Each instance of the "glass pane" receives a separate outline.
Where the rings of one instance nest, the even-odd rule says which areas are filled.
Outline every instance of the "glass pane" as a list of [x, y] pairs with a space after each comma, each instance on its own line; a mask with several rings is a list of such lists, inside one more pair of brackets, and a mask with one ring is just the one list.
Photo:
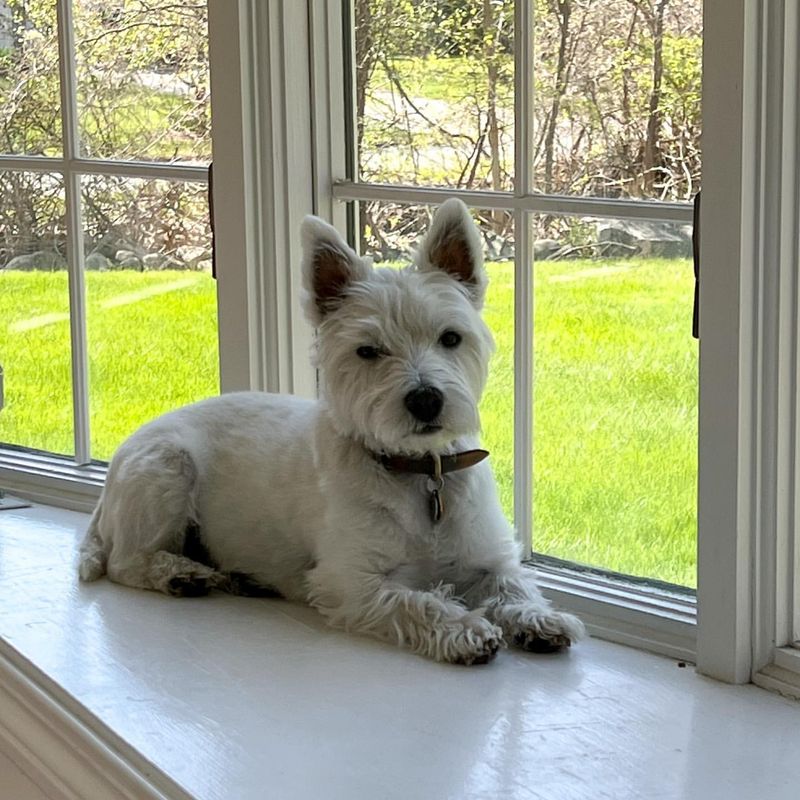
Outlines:
[[73, 0], [73, 7], [77, 56], [77, 85], [82, 155], [90, 157], [129, 160], [133, 159], [188, 163], [193, 162], [207, 163], [210, 158], [210, 102], [206, 3], [168, 0]]
[[123, 439], [139, 426], [167, 410], [219, 393], [216, 300], [216, 287], [210, 273], [211, 257], [206, 187], [185, 183], [95, 176], [83, 178], [83, 203], [85, 236], [92, 457], [107, 460]]
[[0, 153], [56, 156], [61, 154], [61, 127], [57, 23], [55, 2], [31, 2], [27, 0], [4, 0], [0, 5]]
[[68, 282], [65, 255], [64, 191], [60, 175], [2, 172], [0, 176], [0, 365], [4, 373], [4, 408], [0, 409], [0, 442], [70, 455], [74, 450], [72, 408]]
[[472, 0], [459, 4], [428, 1], [401, 4], [391, 0], [354, 0], [356, 78], [355, 109], [359, 177], [363, 181], [471, 188], [508, 189], [512, 187], [514, 112], [513, 87], [513, 0]]
[[[506, 212], [473, 210], [473, 214], [484, 238], [489, 284], [484, 306], [483, 316], [495, 338], [496, 350], [491, 362], [489, 376], [480, 407], [483, 446], [490, 451], [492, 467], [497, 481], [501, 503], [510, 521], [513, 517], [513, 430], [514, 408], [513, 378], [514, 294], [514, 238], [513, 217]], [[411, 254], [428, 228], [435, 208], [377, 202], [361, 203], [360, 225], [362, 253], [373, 258], [377, 267], [402, 268], [411, 262]]]
[[546, 2], [536, 0], [534, 91], [535, 135], [533, 168], [536, 191], [549, 193], [687, 201], [698, 191], [700, 179], [702, 23], [702, 0], [675, 0], [655, 3], [650, 0], [609, 0], [605, 2]]
[[536, 242], [539, 259], [535, 262], [534, 521], [533, 545], [536, 552], [628, 574], [694, 587], [696, 581], [697, 379], [697, 343], [692, 337], [693, 274], [689, 226], [569, 219], [549, 223], [550, 237]]

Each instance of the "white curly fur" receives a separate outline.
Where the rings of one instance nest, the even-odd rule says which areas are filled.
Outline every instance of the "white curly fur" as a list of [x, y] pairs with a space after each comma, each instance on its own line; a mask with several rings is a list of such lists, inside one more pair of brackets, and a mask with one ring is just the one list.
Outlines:
[[[489, 461], [445, 477], [446, 516], [437, 524], [430, 519], [425, 476], [389, 472], [374, 459], [373, 453], [444, 454], [478, 447], [478, 408], [494, 343], [479, 314], [487, 284], [477, 230], [464, 204], [451, 199], [440, 208], [413, 264], [404, 270], [375, 269], [353, 252], [330, 225], [310, 216], [303, 225], [304, 308], [317, 333], [314, 360], [320, 372], [322, 399], [318, 402], [261, 393], [227, 394], [166, 414], [137, 431], [118, 449], [110, 466], [106, 485], [81, 549], [80, 577], [88, 582], [104, 574], [123, 584], [175, 594], [198, 593], [212, 588], [233, 589], [236, 574], [245, 573], [248, 582], [316, 607], [332, 625], [390, 641], [437, 660], [469, 664], [487, 662], [505, 642], [536, 650], [567, 645], [581, 636], [584, 628], [575, 617], [552, 610], [537, 588], [533, 572], [520, 564], [512, 531], [500, 508]], [[406, 395], [424, 385], [439, 389], [444, 403], [432, 427], [424, 425], [405, 406]], [[196, 526], [208, 558], [199, 564], [187, 550], [187, 526]], [[462, 337], [457, 347], [444, 347], [439, 339], [448, 330]], [[356, 351], [374, 347], [378, 357], [362, 358]]]

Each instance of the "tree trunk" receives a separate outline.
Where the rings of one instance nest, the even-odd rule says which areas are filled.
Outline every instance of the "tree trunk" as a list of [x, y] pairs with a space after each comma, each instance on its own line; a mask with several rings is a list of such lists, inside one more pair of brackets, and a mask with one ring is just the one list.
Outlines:
[[[356, 89], [356, 162], [354, 166], [355, 173], [354, 177], [357, 181], [360, 176], [361, 153], [364, 130], [364, 119], [368, 84], [377, 60], [377, 55], [374, 41], [370, 0], [355, 0], [354, 7]], [[358, 229], [357, 233], [361, 253], [366, 252], [368, 244], [364, 235], [369, 220], [366, 204], [362, 202], [357, 206], [359, 212]]]
[[[499, 72], [497, 59], [498, 55], [499, 26], [496, 21], [492, 0], [483, 0], [484, 46], [484, 54], [487, 67], [487, 138], [490, 154], [490, 172], [491, 188], [496, 191], [501, 191], [502, 185], [499, 127], [497, 113], [497, 91]], [[492, 213], [493, 226], [499, 234], [503, 224], [503, 213], [497, 210]]]
[[554, 10], [559, 18], [559, 46], [554, 91], [546, 129], [546, 134], [544, 143], [545, 159], [544, 192], [549, 193], [554, 190], [554, 153], [555, 139], [561, 102], [566, 92], [568, 80], [569, 28], [572, 9], [572, 0], [556, 0]]
[[365, 110], [367, 86], [377, 59], [374, 44], [370, 0], [355, 0], [354, 8], [356, 87], [357, 153], [361, 150], [364, 126], [363, 121]]
[[662, 121], [661, 100], [661, 87], [663, 75], [663, 45], [664, 17], [668, 0], [658, 0], [655, 11], [650, 20], [653, 39], [653, 59], [652, 72], [653, 78], [650, 98], [642, 167], [643, 173], [642, 179], [643, 193], [647, 198], [653, 195], [656, 178], [655, 168], [660, 164], [659, 140]]

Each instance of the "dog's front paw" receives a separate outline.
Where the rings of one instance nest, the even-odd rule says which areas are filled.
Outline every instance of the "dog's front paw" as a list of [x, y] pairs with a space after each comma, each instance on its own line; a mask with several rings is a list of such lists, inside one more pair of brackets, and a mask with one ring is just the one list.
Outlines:
[[549, 611], [525, 621], [525, 623], [513, 626], [507, 633], [513, 644], [527, 651], [539, 653], [547, 653], [556, 652], [565, 648], [584, 637], [585, 631], [583, 623], [574, 615], [561, 612]]
[[483, 617], [468, 615], [461, 629], [453, 633], [449, 642], [445, 642], [445, 651], [443, 659], [451, 663], [469, 666], [489, 663], [504, 645], [502, 629]]

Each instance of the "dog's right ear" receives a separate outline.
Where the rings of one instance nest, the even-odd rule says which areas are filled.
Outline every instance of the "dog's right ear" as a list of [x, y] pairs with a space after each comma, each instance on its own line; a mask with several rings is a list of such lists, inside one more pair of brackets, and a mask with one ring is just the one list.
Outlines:
[[335, 228], [317, 217], [309, 215], [302, 221], [301, 234], [303, 253], [302, 274], [303, 286], [303, 306], [307, 317], [313, 326], [319, 325], [327, 313], [337, 307], [347, 292], [349, 285], [355, 281], [368, 279], [370, 266], [350, 248]]

